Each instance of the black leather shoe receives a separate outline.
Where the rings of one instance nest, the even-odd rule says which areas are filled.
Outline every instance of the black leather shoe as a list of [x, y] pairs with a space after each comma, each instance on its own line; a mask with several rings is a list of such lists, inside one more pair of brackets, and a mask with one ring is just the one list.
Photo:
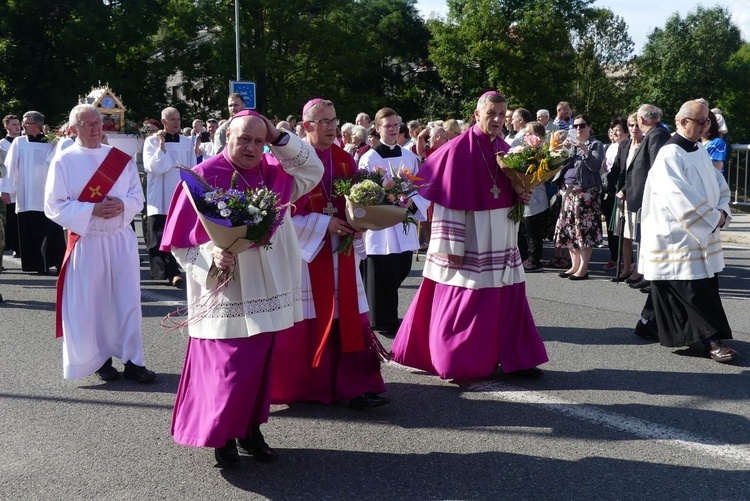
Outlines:
[[557, 275], [561, 278], [568, 278], [573, 274], [571, 274], [567, 272], [561, 272]]
[[238, 440], [240, 447], [257, 461], [263, 463], [269, 463], [277, 461], [280, 455], [266, 443], [258, 425], [258, 427], [254, 427], [253, 434], [247, 438]]
[[356, 410], [362, 410], [368, 408], [380, 407], [390, 403], [390, 399], [371, 392], [368, 392], [349, 401], [349, 408]]
[[720, 339], [716, 341], [711, 341], [708, 350], [709, 355], [711, 359], [717, 362], [722, 363], [730, 362], [736, 358], [738, 354], [735, 350], [725, 345]]
[[629, 285], [635, 284], [640, 282], [643, 280], [643, 276], [642, 275], [635, 279], [627, 278], [625, 279], [625, 283]]
[[139, 366], [129, 361], [125, 364], [124, 375], [125, 379], [133, 380], [139, 383], [150, 383], [156, 378], [156, 374], [152, 371], [149, 370], [145, 367]]
[[629, 287], [633, 289], [640, 289], [646, 287], [650, 285], [650, 281], [643, 279], [640, 280], [640, 281], [628, 284]]
[[589, 278], [589, 274], [587, 273], [581, 276], [572, 275], [572, 274], [567, 278], [572, 281], [588, 280]]
[[215, 449], [215, 458], [219, 467], [226, 468], [238, 468], [241, 464], [241, 463], [235, 439], [230, 439], [223, 447]]
[[635, 335], [648, 340], [658, 340], [658, 332], [653, 327], [648, 324], [644, 324], [643, 322], [639, 320], [636, 325], [634, 332]]
[[118, 371], [112, 366], [112, 360], [110, 357], [95, 374], [103, 381], [111, 381], [118, 380], [120, 376]]
[[643, 287], [638, 290], [642, 293], [649, 294], [651, 290], [651, 286], [650, 284], [648, 285]]

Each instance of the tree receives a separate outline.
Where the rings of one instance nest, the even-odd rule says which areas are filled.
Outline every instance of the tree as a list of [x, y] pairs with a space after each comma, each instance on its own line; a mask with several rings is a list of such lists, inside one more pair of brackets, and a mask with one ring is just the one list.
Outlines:
[[612, 116], [629, 114], [630, 99], [627, 92], [629, 80], [627, 74], [628, 64], [631, 59], [634, 45], [627, 31], [627, 25], [622, 18], [616, 16], [608, 9], [593, 9], [588, 12], [580, 29], [576, 31], [573, 40], [575, 51], [574, 65], [575, 75], [571, 100], [575, 105], [578, 112], [588, 114], [594, 122], [596, 131], [603, 141], [607, 142], [606, 131]]
[[[165, 92], [165, 82], [176, 66], [176, 51], [195, 31], [192, 0], [168, 0], [161, 2], [146, 0], [73, 0], [66, 2], [51, 0], [15, 0], [0, 3], [0, 85], [0, 113], [21, 113], [32, 108], [43, 112], [51, 124], [63, 122], [80, 95], [86, 94], [91, 86], [107, 83], [121, 95], [133, 118], [142, 118], [155, 112], [170, 100]], [[153, 57], [160, 50], [161, 56]]]
[[[335, 102], [340, 117], [352, 116], [363, 110], [370, 112], [388, 104], [407, 117], [419, 111], [421, 78], [418, 71], [427, 55], [428, 32], [416, 9], [414, 0], [332, 1], [291, 0], [281, 3], [269, 0], [255, 0], [240, 3], [242, 78], [256, 81], [258, 110], [272, 116], [298, 115], [304, 102], [314, 97], [324, 97]], [[234, 12], [231, 2], [216, 0], [199, 0], [197, 6], [206, 37], [192, 45], [180, 71], [187, 87], [194, 90], [215, 89], [215, 95], [194, 112], [202, 112], [223, 107], [228, 81], [234, 78]]]
[[722, 109], [725, 118], [730, 129], [730, 136], [738, 143], [745, 144], [750, 143], [750, 43], [744, 42], [738, 51], [731, 55], [725, 66], [726, 79], [733, 84], [725, 88], [717, 100], [717, 106]]
[[449, 12], [446, 20], [432, 20], [428, 25], [433, 38], [430, 47], [430, 60], [436, 67], [449, 95], [460, 103], [459, 107], [467, 114], [473, 111], [476, 98], [489, 87], [505, 93], [511, 106], [524, 105], [529, 108], [547, 106], [564, 98], [569, 98], [573, 76], [573, 50], [570, 38], [570, 27], [580, 26], [583, 21], [582, 14], [587, 10], [592, 0], [544, 0], [536, 3], [519, 0], [448, 0]]
[[702, 97], [713, 103], [735, 83], [729, 81], [726, 66], [731, 56], [740, 48], [742, 41], [739, 28], [733, 23], [727, 9], [720, 7], [706, 8], [698, 7], [683, 19], [676, 13], [671, 16], [663, 29], [655, 29], [649, 36], [641, 57], [636, 59], [636, 80], [640, 102], [649, 102], [662, 108], [666, 117], [673, 117], [684, 101]]

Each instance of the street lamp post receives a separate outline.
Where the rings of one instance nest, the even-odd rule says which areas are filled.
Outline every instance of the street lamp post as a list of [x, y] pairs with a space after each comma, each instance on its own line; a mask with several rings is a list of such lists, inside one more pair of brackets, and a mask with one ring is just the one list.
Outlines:
[[240, 41], [239, 18], [239, 0], [235, 0], [234, 4], [235, 6], [235, 28], [236, 50], [236, 80], [239, 81], [241, 80], [240, 75]]

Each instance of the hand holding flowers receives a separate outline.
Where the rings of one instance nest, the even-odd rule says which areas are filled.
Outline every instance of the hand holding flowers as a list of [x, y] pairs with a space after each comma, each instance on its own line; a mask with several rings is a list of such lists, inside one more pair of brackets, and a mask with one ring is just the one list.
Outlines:
[[[502, 157], [498, 155], [497, 160], [502, 170], [511, 181], [518, 194], [530, 193], [537, 186], [551, 178], [556, 174], [571, 155], [570, 149], [564, 145], [567, 135], [567, 131], [557, 131], [553, 134], [549, 144], [545, 143], [538, 135], [528, 134], [524, 137], [524, 144], [515, 147], [510, 150]], [[509, 213], [509, 218], [515, 222], [519, 222], [523, 218], [524, 202], [517, 202]]]
[[[368, 229], [381, 230], [402, 222], [406, 234], [409, 225], [417, 222], [413, 215], [413, 203], [410, 198], [416, 193], [417, 187], [414, 183], [420, 179], [412, 175], [408, 169], [399, 169], [390, 176], [385, 168], [378, 167], [370, 171], [360, 168], [352, 178], [341, 178], [334, 181], [334, 196], [344, 196], [346, 200], [346, 214], [348, 224], [357, 231]], [[352, 248], [354, 235], [345, 235], [336, 250], [348, 255]]]

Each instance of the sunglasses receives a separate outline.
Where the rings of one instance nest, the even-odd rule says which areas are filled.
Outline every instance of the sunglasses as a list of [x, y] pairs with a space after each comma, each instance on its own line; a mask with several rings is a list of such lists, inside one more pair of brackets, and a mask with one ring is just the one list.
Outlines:
[[582, 129], [587, 127], [589, 125], [585, 123], [579, 123], [577, 124], [572, 124], [573, 128], [578, 129]]
[[701, 127], [710, 122], [710, 118], [706, 118], [698, 120], [691, 117], [686, 117], [686, 119], [695, 122], [698, 126], [702, 126]]

